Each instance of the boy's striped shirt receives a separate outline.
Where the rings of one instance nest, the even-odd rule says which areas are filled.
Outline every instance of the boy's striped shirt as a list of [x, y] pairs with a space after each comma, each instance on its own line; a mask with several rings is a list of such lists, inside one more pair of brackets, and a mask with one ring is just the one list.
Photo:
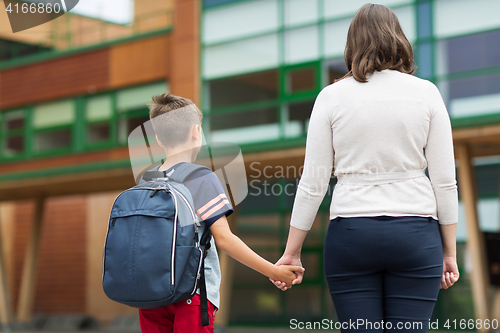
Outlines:
[[[228, 216], [234, 211], [227, 196], [223, 186], [215, 173], [206, 169], [200, 169], [191, 174], [183, 183], [190, 192], [193, 199], [194, 208], [197, 214], [206, 224], [208, 228], [216, 221], [223, 216]], [[166, 170], [167, 174], [173, 169], [177, 168], [182, 162], [181, 162]]]
[[218, 195], [213, 199], [209, 201], [209, 202], [199, 209], [197, 211], [198, 215], [204, 220], [205, 220], [218, 211], [222, 209], [227, 206], [231, 206], [225, 194], [223, 193]]

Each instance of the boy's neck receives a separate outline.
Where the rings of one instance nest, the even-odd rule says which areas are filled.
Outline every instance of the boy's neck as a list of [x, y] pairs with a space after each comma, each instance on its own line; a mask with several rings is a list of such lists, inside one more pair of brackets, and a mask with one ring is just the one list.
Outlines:
[[159, 167], [158, 171], [163, 171], [167, 170], [177, 164], [183, 162], [191, 163], [192, 161], [192, 155], [191, 151], [183, 151], [179, 153], [171, 152], [167, 152], [167, 156], [171, 156], [166, 158], [165, 162]]

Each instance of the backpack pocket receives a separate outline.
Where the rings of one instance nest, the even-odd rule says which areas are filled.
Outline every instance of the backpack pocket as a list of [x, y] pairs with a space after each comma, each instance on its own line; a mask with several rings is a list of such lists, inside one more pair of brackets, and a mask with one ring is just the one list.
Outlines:
[[114, 216], [110, 222], [104, 251], [103, 274], [103, 290], [110, 299], [133, 306], [134, 303], [139, 305], [143, 302], [155, 302], [167, 299], [172, 296], [172, 254], [175, 247], [174, 242], [175, 229], [174, 218], [166, 217], [140, 215], [131, 215], [127, 216]]
[[195, 246], [178, 246], [175, 264], [176, 269], [175, 273], [177, 281], [175, 288], [176, 288], [175, 292], [179, 300], [190, 297], [195, 294], [197, 287], [197, 280], [200, 273], [202, 256], [201, 249]]

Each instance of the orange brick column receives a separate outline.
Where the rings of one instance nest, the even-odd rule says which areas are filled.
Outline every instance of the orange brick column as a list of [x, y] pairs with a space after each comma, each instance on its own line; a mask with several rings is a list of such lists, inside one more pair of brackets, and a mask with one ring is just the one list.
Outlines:
[[200, 99], [200, 39], [199, 24], [200, 20], [199, 15], [199, 0], [175, 0], [174, 28], [171, 41], [171, 64], [170, 62], [171, 74], [170, 87], [173, 94], [188, 98], [199, 105]]

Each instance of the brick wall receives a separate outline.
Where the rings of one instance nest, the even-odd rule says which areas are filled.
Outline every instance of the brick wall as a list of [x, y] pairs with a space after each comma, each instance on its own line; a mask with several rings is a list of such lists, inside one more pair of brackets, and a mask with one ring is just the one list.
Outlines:
[[[47, 199], [45, 208], [39, 253], [36, 282], [36, 290], [34, 306], [34, 313], [85, 313], [86, 243], [86, 196], [68, 196]], [[34, 202], [24, 201], [16, 204], [15, 217], [13, 262], [14, 260], [14, 280], [12, 294], [14, 298], [14, 309], [16, 309], [23, 263], [34, 211]]]
[[13, 106], [30, 104], [82, 94], [87, 94], [91, 91], [99, 91], [105, 89], [108, 85], [109, 70], [108, 57], [109, 49], [101, 49], [96, 51], [74, 55], [5, 70], [1, 72], [2, 79], [0, 83], [0, 108], [8, 108]]

